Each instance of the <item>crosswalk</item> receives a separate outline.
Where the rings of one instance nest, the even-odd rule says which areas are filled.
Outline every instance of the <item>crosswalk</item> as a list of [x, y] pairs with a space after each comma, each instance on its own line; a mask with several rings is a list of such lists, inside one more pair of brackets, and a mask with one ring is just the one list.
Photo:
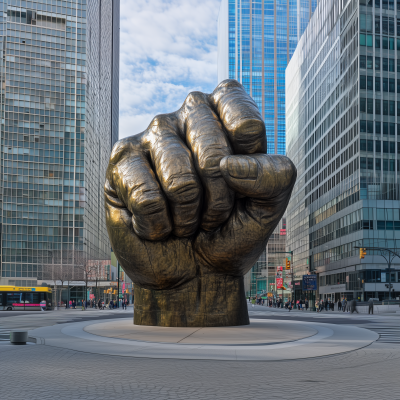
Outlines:
[[367, 329], [371, 330], [379, 334], [379, 337], [378, 342], [397, 344], [399, 344], [400, 346], [400, 327], [396, 327], [388, 325], [377, 325], [379, 326], [373, 325], [375, 326], [368, 326]]
[[0, 342], [6, 342], [10, 340], [10, 330], [6, 329], [0, 329]]

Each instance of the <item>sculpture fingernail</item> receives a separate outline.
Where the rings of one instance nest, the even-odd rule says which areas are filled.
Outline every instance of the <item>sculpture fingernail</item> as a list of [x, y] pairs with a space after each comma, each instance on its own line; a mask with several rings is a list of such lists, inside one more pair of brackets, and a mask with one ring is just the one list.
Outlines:
[[228, 158], [228, 168], [229, 174], [232, 178], [241, 179], [256, 180], [258, 175], [258, 164], [253, 158], [249, 157], [232, 156]]

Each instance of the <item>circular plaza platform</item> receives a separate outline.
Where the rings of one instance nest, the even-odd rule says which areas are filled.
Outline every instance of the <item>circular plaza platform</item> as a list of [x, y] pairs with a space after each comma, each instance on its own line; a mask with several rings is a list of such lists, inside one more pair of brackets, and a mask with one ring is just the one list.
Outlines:
[[287, 320], [263, 320], [251, 319], [250, 325], [237, 327], [205, 328], [177, 328], [136, 326], [130, 317], [111, 321], [96, 320], [71, 323], [36, 329], [29, 332], [29, 336], [35, 338], [37, 344], [58, 347], [83, 352], [117, 356], [153, 358], [184, 359], [235, 360], [271, 361], [301, 359], [332, 355], [356, 350], [366, 346], [377, 340], [379, 335], [372, 331], [352, 326]]

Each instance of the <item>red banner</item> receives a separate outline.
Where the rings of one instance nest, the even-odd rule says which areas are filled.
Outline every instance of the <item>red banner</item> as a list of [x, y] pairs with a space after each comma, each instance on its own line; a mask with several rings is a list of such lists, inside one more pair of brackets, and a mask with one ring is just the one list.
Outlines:
[[283, 285], [283, 278], [276, 278], [277, 289], [281, 289]]

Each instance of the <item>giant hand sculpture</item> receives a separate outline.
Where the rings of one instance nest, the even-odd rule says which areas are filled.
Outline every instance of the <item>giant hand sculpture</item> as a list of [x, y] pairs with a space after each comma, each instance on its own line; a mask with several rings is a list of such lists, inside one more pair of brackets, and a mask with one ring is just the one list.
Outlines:
[[241, 84], [233, 80], [225, 80], [209, 95], [198, 92], [189, 94], [180, 110], [174, 113], [156, 116], [146, 130], [140, 134], [121, 140], [114, 146], [107, 171], [105, 187], [105, 202], [107, 226], [112, 247], [122, 267], [134, 283], [134, 324], [181, 327], [228, 326], [249, 324], [243, 277], [256, 261], [266, 246], [268, 239], [285, 211], [296, 179], [296, 169], [290, 160], [284, 156], [266, 155], [266, 131], [259, 110]]

